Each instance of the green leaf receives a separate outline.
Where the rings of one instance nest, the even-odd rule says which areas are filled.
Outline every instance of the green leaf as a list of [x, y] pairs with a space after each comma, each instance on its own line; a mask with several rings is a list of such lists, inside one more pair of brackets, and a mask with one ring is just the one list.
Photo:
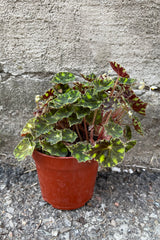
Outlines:
[[35, 124], [34, 137], [36, 138], [43, 134], [45, 134], [49, 132], [53, 129], [53, 126], [51, 125], [46, 124], [46, 123], [47, 122], [42, 119], [38, 118], [37, 120], [36, 118]]
[[79, 91], [75, 90], [72, 90], [63, 94], [59, 94], [58, 97], [51, 101], [52, 104], [53, 102], [53, 106], [56, 108], [59, 108], [64, 106], [68, 104], [71, 104], [75, 102], [80, 98], [81, 98], [81, 93]]
[[[121, 84], [127, 85], [131, 85], [136, 82], [136, 80], [131, 78], [120, 77], [118, 83]], [[112, 78], [116, 81], [117, 78]]]
[[134, 140], [127, 142], [125, 145], [125, 152], [127, 152], [136, 145], [136, 140]]
[[21, 132], [21, 136], [24, 136], [28, 134], [32, 134], [32, 132], [35, 127], [35, 122], [36, 118], [31, 118], [26, 124], [24, 127]]
[[42, 145], [42, 150], [48, 153], [52, 156], [60, 156], [64, 157], [67, 156], [68, 152], [68, 150], [65, 145], [61, 142], [59, 142], [53, 145], [45, 141], [41, 141], [43, 142], [40, 142], [41, 147]]
[[52, 124], [56, 123], [59, 119], [60, 118], [55, 117], [55, 113], [57, 112], [57, 109], [52, 109], [52, 110], [44, 115], [43, 114], [42, 120], [48, 122], [48, 124]]
[[75, 106], [74, 108], [74, 112], [76, 113], [78, 119], [85, 117], [86, 115], [90, 113], [90, 109], [88, 108], [83, 107], [79, 106]]
[[58, 73], [54, 76], [54, 77], [52, 81], [54, 83], [61, 84], [59, 83], [64, 84], [71, 82], [72, 82], [76, 79], [75, 78], [74, 74], [67, 72], [60, 72]]
[[78, 161], [79, 162], [84, 162], [88, 160], [91, 160], [91, 158], [87, 153], [89, 150], [91, 146], [91, 145], [85, 142], [78, 142], [78, 143], [74, 145], [68, 146], [67, 147], [70, 151], [73, 157], [75, 157]]
[[139, 117], [133, 116], [132, 121], [134, 127], [137, 132], [141, 135], [143, 135], [143, 130], [141, 126], [141, 123], [138, 118]]
[[62, 132], [62, 141], [69, 142], [73, 143], [77, 138], [78, 137], [76, 133], [77, 132], [75, 132], [70, 129], [63, 129]]
[[83, 118], [79, 118], [81, 119], [77, 118], [77, 116], [74, 112], [68, 119], [69, 124], [70, 128], [72, 125], [79, 124], [82, 122]]
[[103, 101], [102, 99], [101, 101], [101, 97], [97, 94], [96, 95], [96, 91], [94, 89], [90, 89], [86, 91], [85, 95], [82, 95], [82, 97], [78, 104], [79, 105], [81, 106], [91, 108], [89, 109], [94, 110], [100, 107]]
[[113, 80], [103, 79], [105, 80], [98, 79], [96, 80], [94, 80], [93, 83], [95, 87], [96, 92], [105, 91], [113, 87], [114, 85], [114, 81]]
[[56, 110], [52, 110], [44, 116], [43, 120], [46, 120], [49, 124], [53, 124], [64, 118], [68, 118], [71, 114], [72, 116], [72, 114], [74, 110], [73, 111], [72, 106], [67, 106], [60, 108], [61, 109], [54, 111]]
[[86, 75], [81, 74], [82, 77], [87, 81], [91, 82], [96, 79], [96, 75], [94, 73], [90, 73], [92, 74]]
[[54, 144], [58, 143], [58, 142], [62, 141], [62, 131], [60, 130], [54, 130], [56, 131], [53, 130], [51, 131], [50, 131], [45, 135], [45, 139], [47, 143], [48, 142], [53, 145]]
[[14, 153], [13, 151], [15, 158], [16, 158], [20, 161], [25, 159], [27, 155], [28, 156], [31, 156], [35, 148], [36, 143], [34, 142], [33, 142], [27, 138], [24, 138], [24, 139], [20, 141], [20, 142], [16, 147], [14, 150]]
[[128, 140], [130, 140], [132, 137], [131, 129], [130, 126], [126, 125], [124, 131], [124, 137]]
[[90, 153], [91, 157], [94, 158], [99, 161], [99, 163], [106, 167], [112, 167], [116, 165], [121, 162], [124, 158], [125, 152], [125, 147], [123, 142], [119, 139], [114, 139], [110, 141], [103, 141], [96, 144], [89, 153]]
[[118, 137], [122, 136], [123, 132], [123, 130], [121, 126], [117, 124], [110, 120], [108, 124], [105, 126], [105, 130], [106, 130], [108, 135], [112, 136], [114, 138], [120, 138]]

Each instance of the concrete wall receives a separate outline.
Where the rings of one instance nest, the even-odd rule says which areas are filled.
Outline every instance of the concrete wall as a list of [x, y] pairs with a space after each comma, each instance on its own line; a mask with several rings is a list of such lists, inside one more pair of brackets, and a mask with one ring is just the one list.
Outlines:
[[[71, 71], [78, 75], [80, 72], [85, 73], [95, 72], [96, 73], [101, 73], [109, 70], [108, 62], [111, 60], [116, 61], [124, 66], [130, 75], [140, 80], [144, 80], [148, 86], [155, 85], [160, 87], [160, 70], [159, 65], [160, 61], [160, 24], [159, 20], [160, 4], [159, 0], [137, 0], [133, 1], [129, 0], [117, 0], [113, 1], [103, 0], [85, 0], [77, 1], [69, 0], [1, 0], [0, 3], [0, 106], [0, 124], [1, 152], [11, 152], [19, 139], [19, 135], [20, 131], [27, 119], [31, 117], [31, 113], [34, 107], [34, 96], [41, 93], [49, 87], [48, 82], [56, 71]], [[144, 121], [147, 132], [145, 138], [145, 143], [140, 137], [140, 143], [128, 158], [132, 163], [135, 161], [148, 163], [153, 157], [157, 163], [160, 163], [160, 158], [159, 154], [160, 150], [158, 130], [160, 133], [159, 124], [160, 116], [159, 93], [153, 92], [144, 92], [142, 97], [151, 103], [148, 108], [148, 119]]]

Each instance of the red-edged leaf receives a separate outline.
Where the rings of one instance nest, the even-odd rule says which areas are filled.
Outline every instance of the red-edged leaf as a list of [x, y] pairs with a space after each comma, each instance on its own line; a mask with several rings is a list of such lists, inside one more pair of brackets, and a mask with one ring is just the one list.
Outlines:
[[121, 65], [116, 63], [117, 62], [110, 62], [110, 64], [114, 71], [120, 76], [125, 78], [129, 78], [129, 75], [126, 71]]
[[43, 96], [43, 99], [47, 99], [51, 96], [53, 96], [54, 89], [53, 91], [53, 89], [49, 89]]
[[85, 80], [91, 82], [96, 79], [96, 75], [94, 73], [90, 73], [92, 74], [86, 76], [82, 74], [81, 75]]
[[127, 100], [134, 111], [137, 112], [142, 115], [145, 115], [145, 111], [146, 109], [147, 103], [143, 102], [134, 92], [131, 88], [127, 87], [124, 88], [126, 89], [123, 94], [123, 95]]
[[138, 118], [134, 116], [132, 119], [132, 122], [135, 129], [139, 134], [143, 135], [143, 131], [141, 127], [141, 123]]

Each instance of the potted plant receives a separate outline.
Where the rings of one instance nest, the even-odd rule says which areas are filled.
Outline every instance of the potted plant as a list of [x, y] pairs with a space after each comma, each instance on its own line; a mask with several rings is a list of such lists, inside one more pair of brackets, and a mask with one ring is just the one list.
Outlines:
[[[86, 76], [82, 74], [79, 82], [72, 73], [66, 72], [57, 73], [53, 78], [52, 83], [52, 87], [41, 96], [36, 96], [36, 109], [33, 117], [27, 122], [20, 135], [24, 137], [14, 150], [15, 157], [19, 160], [23, 160], [26, 156], [31, 155], [35, 161], [37, 169], [42, 195], [45, 200], [57, 208], [64, 209], [74, 209], [83, 206], [92, 196], [97, 172], [98, 164], [107, 167], [112, 167], [122, 162], [124, 158], [125, 152], [129, 151], [137, 142], [131, 139], [131, 132], [133, 127], [139, 134], [143, 135], [141, 124], [138, 119], [137, 114], [145, 115], [146, 104], [132, 90], [135, 80], [129, 77], [125, 69], [115, 62], [110, 62], [111, 66], [118, 76], [112, 78], [104, 74], [98, 77], [93, 73]], [[125, 120], [127, 116], [129, 121]]]

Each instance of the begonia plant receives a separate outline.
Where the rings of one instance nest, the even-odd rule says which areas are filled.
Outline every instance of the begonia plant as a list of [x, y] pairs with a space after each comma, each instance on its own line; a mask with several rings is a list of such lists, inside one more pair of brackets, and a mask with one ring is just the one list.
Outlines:
[[86, 75], [81, 74], [81, 80], [77, 79], [73, 73], [65, 72], [60, 72], [55, 75], [52, 80], [52, 85], [50, 89], [45, 92], [42, 96], [35, 96], [36, 108], [34, 113], [34, 117], [28, 120], [21, 133], [23, 138], [14, 150], [15, 157], [19, 160], [23, 160], [26, 156], [31, 155], [35, 149], [48, 155], [55, 156], [64, 156], [62, 157], [72, 156], [76, 158], [78, 162], [84, 162], [93, 159], [97, 160], [102, 166], [112, 167], [123, 161], [126, 152], [130, 150], [136, 143], [136, 140], [131, 140], [133, 129], [143, 136], [143, 132], [138, 115], [145, 115], [147, 103], [143, 102], [135, 93], [133, 89], [136, 80], [131, 78], [124, 68], [115, 62], [110, 62], [111, 66], [116, 73], [117, 77], [110, 77], [106, 74], [98, 76], [94, 74]]

